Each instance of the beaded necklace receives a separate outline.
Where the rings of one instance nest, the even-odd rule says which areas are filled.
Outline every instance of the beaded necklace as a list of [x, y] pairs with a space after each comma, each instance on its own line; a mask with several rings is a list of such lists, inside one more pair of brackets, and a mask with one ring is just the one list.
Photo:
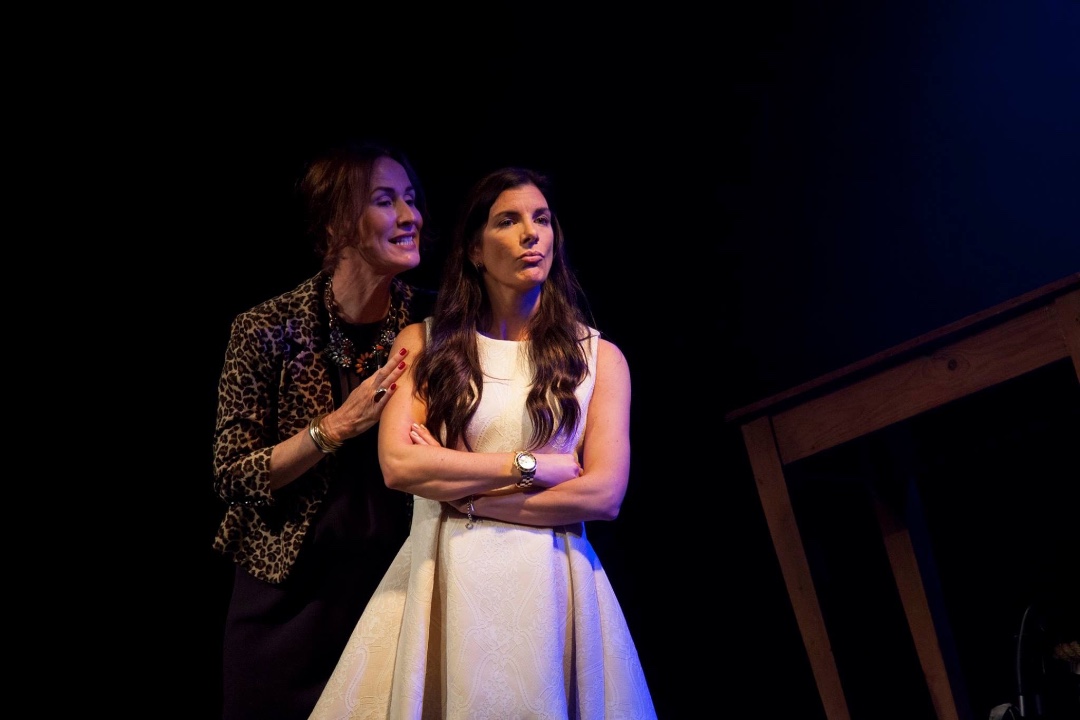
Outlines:
[[387, 361], [390, 349], [394, 341], [402, 319], [407, 321], [408, 315], [404, 293], [396, 280], [392, 283], [390, 308], [371, 349], [357, 356], [354, 343], [344, 333], [338, 313], [338, 307], [332, 292], [332, 278], [328, 276], [324, 293], [324, 301], [329, 317], [329, 341], [325, 349], [325, 357], [344, 368], [351, 369], [362, 378], [368, 377]]

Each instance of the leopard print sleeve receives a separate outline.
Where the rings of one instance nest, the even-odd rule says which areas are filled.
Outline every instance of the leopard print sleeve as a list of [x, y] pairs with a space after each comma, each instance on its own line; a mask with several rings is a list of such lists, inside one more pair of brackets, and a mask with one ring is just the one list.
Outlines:
[[273, 355], [268, 350], [274, 346], [272, 328], [260, 327], [251, 312], [240, 315], [233, 323], [219, 384], [214, 449], [214, 467], [215, 489], [220, 498], [231, 504], [238, 502], [258, 506], [269, 505], [274, 501], [269, 485], [270, 454], [277, 439], [273, 413], [276, 406], [276, 387]]
[[270, 458], [274, 445], [304, 429], [313, 415], [334, 409], [330, 379], [320, 363], [315, 339], [322, 331], [318, 314], [321, 287], [316, 276], [298, 287], [237, 316], [232, 325], [220, 378], [213, 450], [214, 491], [226, 504], [225, 513], [214, 540], [214, 547], [248, 569], [256, 577], [276, 584], [288, 577], [312, 520], [326, 495], [334, 468], [334, 457], [328, 457], [281, 490], [271, 491], [269, 481]]

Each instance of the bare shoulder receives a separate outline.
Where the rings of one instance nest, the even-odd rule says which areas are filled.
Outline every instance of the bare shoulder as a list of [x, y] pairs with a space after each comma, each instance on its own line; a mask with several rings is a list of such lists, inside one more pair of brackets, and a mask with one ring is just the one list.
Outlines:
[[629, 373], [626, 357], [618, 346], [612, 342], [603, 338], [599, 338], [597, 359], [598, 367], [609, 372]]
[[407, 324], [399, 333], [399, 338], [404, 339], [411, 344], [418, 342], [422, 345], [426, 337], [425, 330], [425, 324], [421, 322]]
[[426, 336], [424, 322], [409, 323], [398, 333], [393, 345], [392, 354], [396, 354], [401, 348], [407, 348], [410, 354], [414, 354], [425, 346], [426, 342]]

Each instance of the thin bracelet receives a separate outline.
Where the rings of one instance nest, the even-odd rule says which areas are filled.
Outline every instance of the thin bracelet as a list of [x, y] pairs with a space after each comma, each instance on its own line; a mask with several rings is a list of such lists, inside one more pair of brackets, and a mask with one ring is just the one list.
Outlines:
[[309, 423], [308, 430], [310, 436], [317, 447], [324, 454], [333, 454], [342, 447], [343, 441], [335, 441], [328, 437], [321, 429], [321, 422], [324, 418], [326, 414], [320, 414], [313, 418]]
[[471, 495], [467, 500], [467, 519], [466, 528], [471, 530], [474, 526], [474, 517], [475, 509], [474, 505], [475, 495]]

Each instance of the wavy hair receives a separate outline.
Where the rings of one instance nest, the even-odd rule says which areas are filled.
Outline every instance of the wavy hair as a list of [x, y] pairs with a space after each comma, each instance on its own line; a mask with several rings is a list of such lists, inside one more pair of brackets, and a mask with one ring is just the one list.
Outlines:
[[533, 369], [532, 385], [525, 404], [534, 428], [528, 449], [539, 448], [560, 434], [573, 432], [582, 413], [574, 391], [588, 374], [588, 361], [583, 344], [588, 335], [586, 315], [578, 301], [584, 301], [584, 294], [566, 259], [564, 234], [554, 209], [547, 176], [527, 168], [509, 167], [494, 171], [477, 182], [468, 193], [453, 232], [440, 283], [429, 342], [414, 362], [415, 394], [427, 404], [427, 427], [450, 448], [461, 443], [471, 450], [465, 431], [481, 400], [483, 385], [476, 332], [491, 321], [491, 306], [480, 272], [470, 260], [470, 251], [479, 246], [491, 207], [503, 191], [529, 185], [537, 187], [549, 202], [554, 237], [552, 266], [541, 291], [538, 311], [527, 321], [528, 351]]

